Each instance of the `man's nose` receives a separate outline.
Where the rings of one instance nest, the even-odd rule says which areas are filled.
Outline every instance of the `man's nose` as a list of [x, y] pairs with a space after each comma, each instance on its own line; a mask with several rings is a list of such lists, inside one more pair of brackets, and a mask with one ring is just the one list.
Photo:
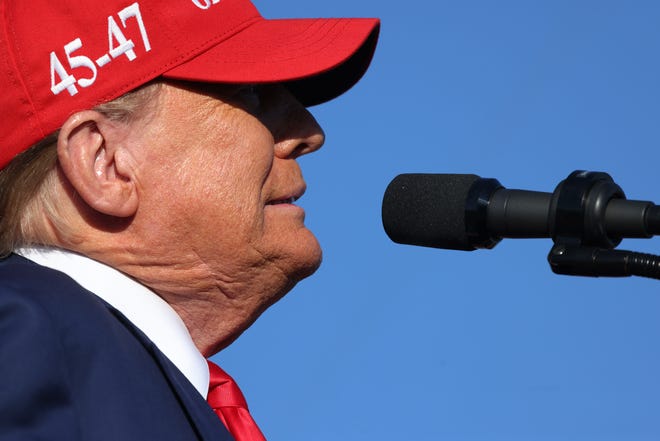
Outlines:
[[282, 88], [282, 105], [278, 119], [277, 127], [274, 128], [273, 135], [275, 139], [275, 155], [280, 158], [287, 158], [294, 159], [301, 156], [315, 151], [321, 148], [325, 141], [325, 135], [322, 129], [312, 114], [293, 96], [286, 89]]

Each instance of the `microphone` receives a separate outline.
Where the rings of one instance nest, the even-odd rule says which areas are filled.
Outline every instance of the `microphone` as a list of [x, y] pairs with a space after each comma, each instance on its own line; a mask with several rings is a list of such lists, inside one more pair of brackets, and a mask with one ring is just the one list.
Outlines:
[[553, 193], [506, 189], [495, 179], [482, 178], [473, 174], [401, 174], [389, 184], [383, 198], [382, 219], [385, 232], [396, 243], [466, 251], [493, 247], [503, 238], [552, 238], [556, 244], [613, 248], [624, 238], [649, 238], [660, 233], [660, 208], [651, 202], [627, 200], [622, 190], [607, 173], [599, 172], [575, 171], [557, 186]]

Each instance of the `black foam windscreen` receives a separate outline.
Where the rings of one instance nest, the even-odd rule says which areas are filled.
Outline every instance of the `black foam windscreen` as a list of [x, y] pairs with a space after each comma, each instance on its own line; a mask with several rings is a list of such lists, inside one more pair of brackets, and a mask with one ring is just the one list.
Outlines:
[[473, 250], [466, 233], [465, 216], [465, 208], [469, 190], [479, 176], [468, 174], [403, 174], [396, 177], [387, 188], [382, 203], [382, 219], [384, 228], [388, 236], [397, 243], [458, 250]]

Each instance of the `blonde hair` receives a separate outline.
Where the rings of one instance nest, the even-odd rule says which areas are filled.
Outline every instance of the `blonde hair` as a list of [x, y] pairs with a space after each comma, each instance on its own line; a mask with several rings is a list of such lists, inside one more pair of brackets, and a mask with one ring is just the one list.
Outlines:
[[[57, 144], [59, 131], [56, 131], [28, 149], [16, 156], [4, 169], [0, 170], [0, 257], [7, 255], [17, 248], [33, 245], [49, 245], [44, 224], [45, 219], [51, 222], [57, 231], [69, 235], [76, 234], [68, 229], [68, 222], [60, 216], [57, 209], [54, 191], [58, 177]], [[115, 121], [128, 122], [132, 119], [152, 101], [160, 89], [161, 81], [155, 81], [107, 103], [101, 104], [93, 109]]]

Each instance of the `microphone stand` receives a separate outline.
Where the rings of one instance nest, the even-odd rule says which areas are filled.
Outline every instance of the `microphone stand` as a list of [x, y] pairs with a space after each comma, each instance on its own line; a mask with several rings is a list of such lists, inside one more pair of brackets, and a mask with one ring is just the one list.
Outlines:
[[[554, 244], [548, 256], [548, 261], [553, 272], [557, 274], [599, 277], [616, 277], [639, 276], [660, 280], [660, 256], [614, 249], [621, 241], [621, 236], [607, 234], [605, 218], [609, 203], [626, 197], [623, 192], [607, 173], [599, 172], [575, 171], [559, 184], [553, 195], [550, 212], [550, 228]], [[649, 238], [660, 233], [660, 208], [649, 202], [638, 202], [647, 205], [643, 218], [631, 220], [642, 227], [629, 234], [624, 225], [619, 233], [626, 237], [638, 237]], [[619, 217], [629, 221], [624, 211], [616, 213]], [[616, 202], [612, 209], [617, 210]]]

